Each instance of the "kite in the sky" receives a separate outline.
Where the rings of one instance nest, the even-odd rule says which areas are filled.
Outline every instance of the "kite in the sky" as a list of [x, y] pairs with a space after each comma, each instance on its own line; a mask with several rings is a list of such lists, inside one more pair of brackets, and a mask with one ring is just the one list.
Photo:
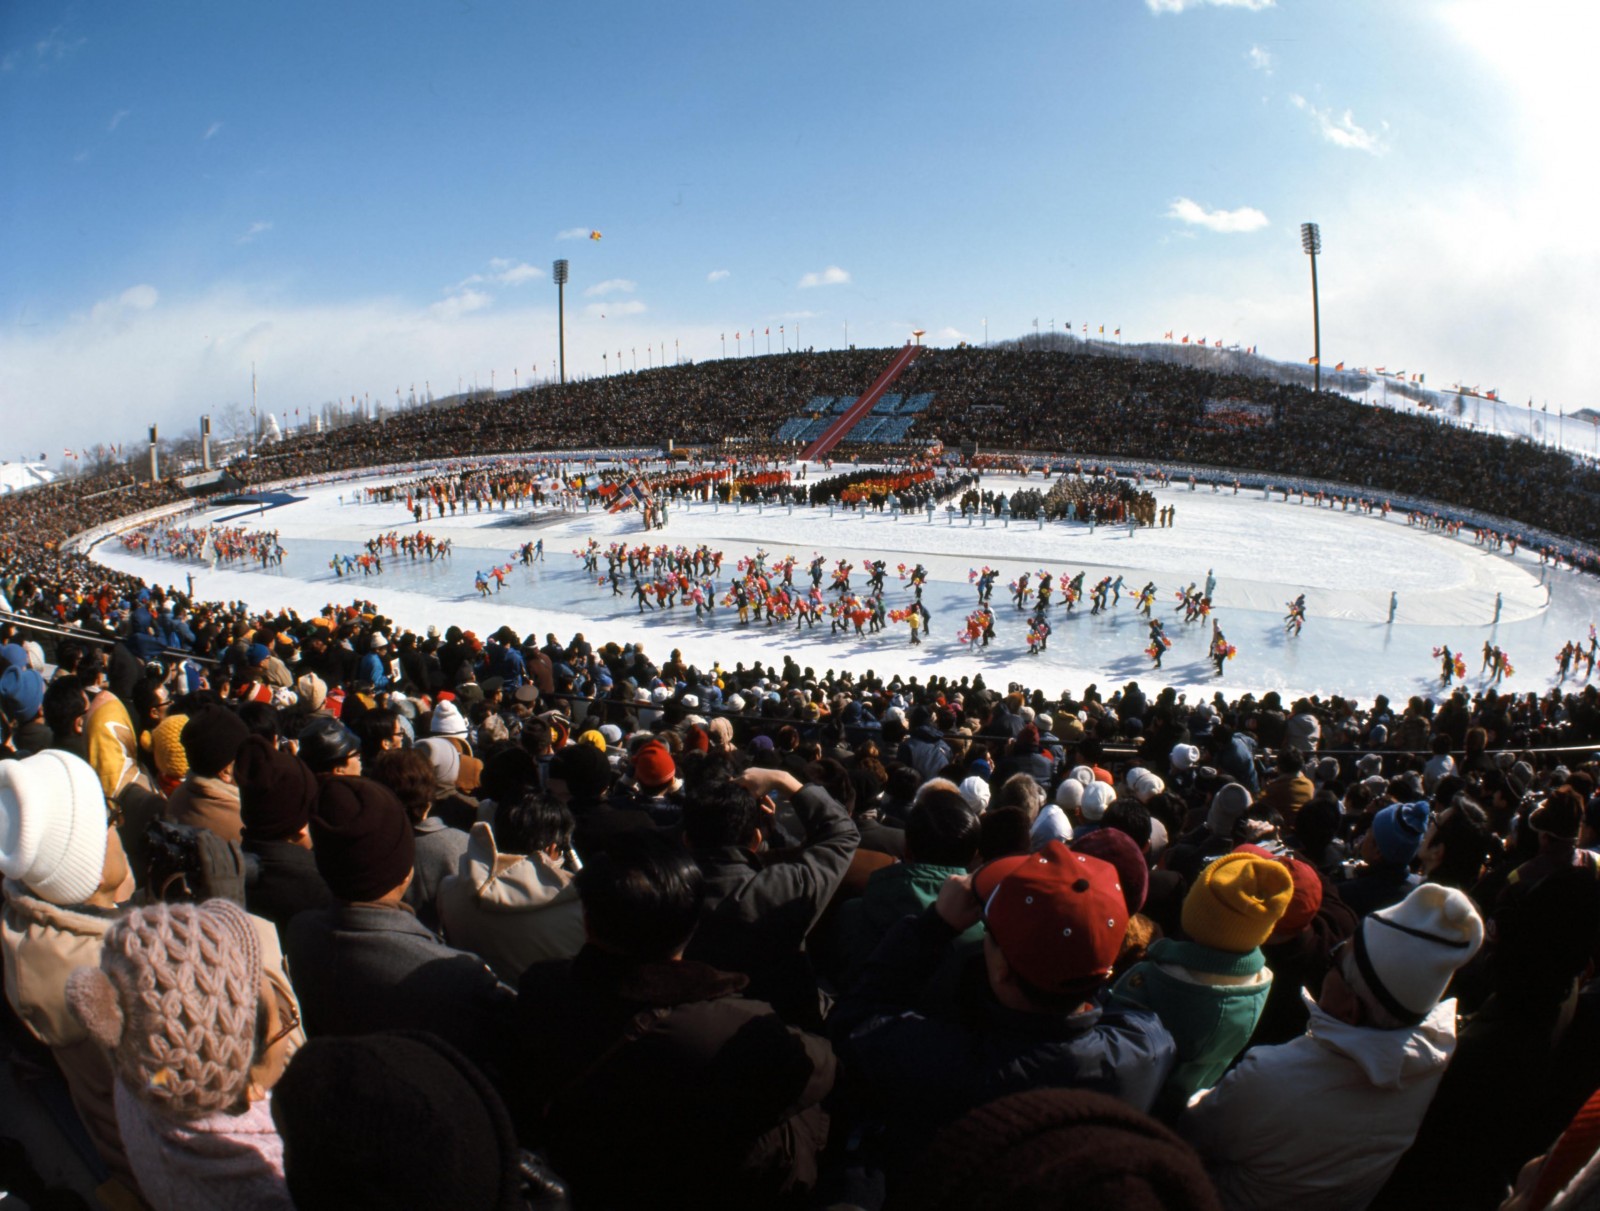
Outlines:
[[597, 230], [591, 230], [589, 233], [589, 239], [592, 241], [598, 241], [602, 239], [602, 233]]

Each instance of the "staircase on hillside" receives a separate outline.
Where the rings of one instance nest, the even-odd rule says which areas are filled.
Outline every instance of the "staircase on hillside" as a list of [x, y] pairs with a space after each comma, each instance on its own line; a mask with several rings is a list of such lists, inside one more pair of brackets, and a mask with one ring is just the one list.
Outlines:
[[801, 459], [815, 460], [823, 457], [836, 446], [857, 423], [866, 416], [920, 352], [921, 345], [906, 345], [897, 354], [890, 364], [865, 393], [802, 452]]

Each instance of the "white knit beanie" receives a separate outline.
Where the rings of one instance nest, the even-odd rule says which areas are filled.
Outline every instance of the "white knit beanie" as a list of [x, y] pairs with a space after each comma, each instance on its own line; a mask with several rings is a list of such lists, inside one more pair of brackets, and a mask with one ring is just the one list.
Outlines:
[[459, 710], [451, 701], [446, 700], [438, 704], [434, 709], [430, 726], [430, 731], [433, 736], [450, 737], [464, 737], [467, 733], [466, 723]]
[[1096, 781], [1093, 769], [1086, 765], [1079, 765], [1070, 771], [1068, 777], [1076, 780], [1086, 786], [1092, 785]]
[[1354, 937], [1356, 965], [1376, 1000], [1396, 1018], [1407, 1023], [1419, 1022], [1431, 1012], [1445, 992], [1455, 971], [1473, 958], [1484, 939], [1484, 924], [1476, 907], [1466, 893], [1438, 884], [1423, 884], [1396, 905], [1369, 914]]
[[1126, 782], [1129, 791], [1141, 804], [1147, 804], [1151, 798], [1165, 791], [1165, 783], [1159, 776], [1148, 770], [1141, 768], [1137, 768], [1129, 772]]
[[1075, 809], [1081, 806], [1085, 784], [1077, 779], [1069, 776], [1062, 781], [1058, 786], [1055, 793], [1054, 800], [1057, 805], [1065, 809]]
[[1169, 758], [1172, 769], [1180, 771], [1186, 771], [1196, 767], [1200, 759], [1200, 751], [1197, 746], [1189, 744], [1178, 744], [1171, 750]]
[[1096, 822], [1102, 819], [1106, 810], [1114, 799], [1113, 787], [1105, 782], [1093, 781], [1083, 789], [1080, 811], [1085, 821]]
[[990, 784], [980, 777], [974, 775], [966, 778], [959, 784], [959, 791], [976, 813], [982, 813], [988, 806], [991, 796]]
[[45, 901], [65, 906], [82, 903], [99, 888], [105, 868], [108, 820], [104, 795], [97, 774], [84, 760], [60, 750], [46, 750], [19, 761], [0, 762], [0, 873], [21, 883]]

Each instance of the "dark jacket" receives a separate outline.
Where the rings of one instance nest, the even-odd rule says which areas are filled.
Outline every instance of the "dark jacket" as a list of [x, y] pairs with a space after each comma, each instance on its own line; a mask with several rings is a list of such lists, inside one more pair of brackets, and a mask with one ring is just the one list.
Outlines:
[[311, 850], [285, 841], [260, 841], [247, 839], [240, 845], [246, 857], [245, 906], [251, 914], [270, 920], [277, 928], [280, 942], [286, 944], [289, 923], [299, 912], [329, 907], [333, 902], [333, 895], [318, 870]]
[[958, 1005], [936, 1016], [917, 1011], [925, 988], [958, 937], [931, 907], [920, 916], [901, 920], [873, 953], [859, 981], [837, 1005], [829, 1022], [840, 1054], [877, 1101], [876, 1110], [899, 1131], [926, 1141], [927, 1133], [968, 1110], [1014, 1092], [1043, 1087], [1080, 1088], [1111, 1094], [1148, 1114], [1173, 1065], [1175, 1042], [1155, 1014], [1146, 1010], [1093, 1008], [1068, 1014], [1028, 1013], [1006, 1008], [995, 999], [984, 976], [964, 982]]
[[431, 815], [413, 826], [415, 850], [414, 877], [404, 899], [415, 911], [419, 920], [430, 929], [437, 930], [439, 922], [437, 899], [439, 888], [445, 879], [456, 874], [461, 859], [469, 845], [469, 832], [447, 825], [443, 820]]
[[[834, 946], [837, 982], [842, 988], [852, 985], [874, 950], [894, 925], [907, 916], [916, 916], [933, 904], [945, 880], [952, 875], [965, 873], [964, 868], [902, 862], [872, 873], [862, 895], [841, 905], [834, 920]], [[980, 922], [961, 936], [963, 940], [981, 941], [984, 929]]]
[[493, 1075], [504, 1072], [516, 997], [477, 956], [451, 949], [404, 908], [337, 903], [328, 908], [301, 913], [290, 923], [286, 952], [307, 1035], [360, 1035], [393, 1030], [427, 1030], [450, 1042]]
[[914, 728], [906, 740], [901, 743], [896, 760], [915, 769], [924, 781], [937, 776], [952, 760], [953, 752], [937, 729], [925, 723]]
[[518, 1108], [519, 1133], [525, 1144], [539, 1143], [585, 1207], [643, 1207], [690, 1201], [696, 1208], [768, 1206], [779, 1196], [813, 1187], [829, 1121], [819, 1105], [834, 1083], [835, 1061], [827, 1041], [785, 1026], [766, 1004], [741, 996], [746, 979], [689, 961], [636, 965], [587, 945], [573, 960], [534, 964], [520, 979], [520, 1036], [525, 1046], [515, 1085], [525, 1104]]
[[792, 798], [791, 806], [805, 833], [804, 843], [779, 861], [737, 845], [694, 854], [707, 882], [707, 898], [700, 925], [688, 948], [687, 957], [727, 971], [738, 971], [750, 976], [750, 994], [771, 1003], [787, 1019], [799, 1025], [821, 1025], [816, 983], [804, 942], [842, 881], [859, 842], [859, 831], [844, 807], [818, 786], [807, 786]]
[[1018, 750], [1003, 758], [999, 763], [991, 782], [996, 791], [1012, 776], [1019, 773], [1026, 773], [1045, 791], [1049, 792], [1055, 775], [1056, 763], [1051, 755], [1031, 748], [1025, 751]]

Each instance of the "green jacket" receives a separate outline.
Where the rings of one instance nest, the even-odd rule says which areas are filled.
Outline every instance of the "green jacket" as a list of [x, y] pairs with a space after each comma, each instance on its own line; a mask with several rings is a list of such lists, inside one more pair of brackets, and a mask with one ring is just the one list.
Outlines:
[[[1162, 1106], [1180, 1110], [1192, 1094], [1216, 1083], [1248, 1041], [1263, 1010], [1271, 986], [1270, 975], [1259, 947], [1241, 956], [1186, 941], [1162, 939], [1151, 944], [1146, 958], [1127, 971], [1112, 988], [1112, 1005], [1145, 1007], [1158, 1015], [1177, 1043], [1177, 1060], [1162, 1096]], [[1187, 979], [1168, 968], [1176, 968], [1203, 975], [1263, 976], [1248, 984], [1213, 984]]]
[[[936, 900], [940, 888], [950, 875], [967, 873], [963, 868], [900, 862], [871, 873], [862, 895], [840, 906], [835, 923], [835, 938], [839, 988], [847, 989], [861, 970], [877, 945], [902, 917], [919, 915]], [[961, 942], [982, 940], [983, 928], [980, 922], [959, 936]]]

